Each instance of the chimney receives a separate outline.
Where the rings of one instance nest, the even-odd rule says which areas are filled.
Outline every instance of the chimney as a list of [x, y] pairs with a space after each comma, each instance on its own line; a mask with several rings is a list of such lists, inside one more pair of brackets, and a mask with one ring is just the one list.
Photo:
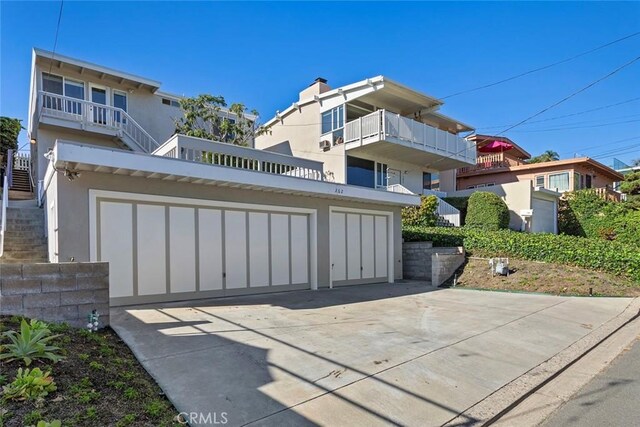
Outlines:
[[315, 81], [306, 88], [300, 92], [300, 101], [307, 98], [313, 97], [315, 95], [319, 95], [332, 89], [327, 84], [327, 79], [319, 77], [314, 80]]

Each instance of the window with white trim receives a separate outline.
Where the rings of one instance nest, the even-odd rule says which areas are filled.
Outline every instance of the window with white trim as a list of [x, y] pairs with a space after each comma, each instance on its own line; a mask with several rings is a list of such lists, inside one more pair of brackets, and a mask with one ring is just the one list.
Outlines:
[[330, 110], [326, 111], [321, 114], [321, 134], [324, 135], [332, 132], [332, 139], [333, 145], [335, 145], [343, 143], [344, 127], [344, 105], [341, 105]]
[[560, 192], [564, 192], [569, 190], [570, 188], [569, 184], [570, 176], [568, 172], [564, 172], [562, 173], [554, 174], [550, 174], [548, 177], [549, 183], [548, 188], [552, 190], [556, 190]]
[[535, 187], [540, 187], [544, 188], [545, 186], [545, 176], [543, 175], [537, 175], [539, 176], [535, 176]]

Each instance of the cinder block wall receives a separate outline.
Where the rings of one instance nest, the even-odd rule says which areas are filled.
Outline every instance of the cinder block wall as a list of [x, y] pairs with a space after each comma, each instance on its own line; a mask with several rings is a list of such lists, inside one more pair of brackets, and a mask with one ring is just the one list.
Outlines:
[[403, 242], [403, 275], [405, 279], [428, 281], [434, 286], [439, 286], [454, 274], [454, 272], [465, 262], [465, 253], [463, 247], [433, 247], [431, 242]]
[[0, 264], [0, 315], [19, 315], [51, 322], [65, 322], [75, 327], [86, 327], [87, 315], [96, 309], [100, 316], [100, 327], [109, 325], [109, 272], [108, 263], [41, 263], [37, 264]]

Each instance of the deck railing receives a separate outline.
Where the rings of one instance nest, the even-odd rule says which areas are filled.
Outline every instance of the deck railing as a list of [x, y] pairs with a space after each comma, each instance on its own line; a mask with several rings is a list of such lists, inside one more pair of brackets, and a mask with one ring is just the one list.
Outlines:
[[29, 170], [30, 168], [30, 155], [27, 153], [21, 153], [19, 152], [14, 155], [14, 163], [13, 161], [14, 170]]
[[151, 154], [222, 166], [244, 169], [278, 175], [282, 175], [313, 180], [324, 180], [323, 163], [306, 159], [239, 146], [180, 135], [176, 135]]
[[127, 112], [119, 108], [46, 92], [40, 91], [40, 106], [42, 115], [81, 123], [84, 127], [91, 126], [98, 127], [124, 133], [135, 142], [138, 147], [145, 152], [150, 153], [160, 146]]
[[460, 159], [468, 163], [476, 159], [476, 148], [474, 143], [456, 135], [391, 112], [384, 110], [380, 110], [347, 123], [345, 127], [345, 144], [353, 143], [360, 145], [377, 140], [388, 140], [411, 144], [413, 146], [448, 157]]

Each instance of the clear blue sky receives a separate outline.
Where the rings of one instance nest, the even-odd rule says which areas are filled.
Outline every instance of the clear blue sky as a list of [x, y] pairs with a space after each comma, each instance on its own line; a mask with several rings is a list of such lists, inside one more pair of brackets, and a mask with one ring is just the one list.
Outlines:
[[[163, 90], [184, 95], [212, 93], [257, 109], [265, 121], [297, 99], [298, 92], [318, 76], [326, 77], [333, 87], [381, 74], [438, 98], [488, 83], [571, 56], [640, 30], [640, 2], [567, 3], [563, 2], [520, 3], [431, 3], [302, 3], [70, 2], [64, 4], [56, 52], [161, 81]], [[480, 91], [447, 99], [442, 112], [478, 128], [480, 134], [503, 129], [487, 127], [514, 124], [640, 55], [640, 35], [597, 52], [532, 75]], [[506, 134], [535, 155], [551, 148], [566, 158], [577, 153], [592, 156], [608, 164], [614, 155], [625, 162], [640, 157], [640, 99], [636, 101], [586, 114], [522, 126]], [[26, 2], [1, 2], [0, 114], [27, 119], [31, 47], [52, 50], [60, 1], [40, 3]], [[552, 118], [640, 97], [640, 60], [618, 74], [537, 118]]]

